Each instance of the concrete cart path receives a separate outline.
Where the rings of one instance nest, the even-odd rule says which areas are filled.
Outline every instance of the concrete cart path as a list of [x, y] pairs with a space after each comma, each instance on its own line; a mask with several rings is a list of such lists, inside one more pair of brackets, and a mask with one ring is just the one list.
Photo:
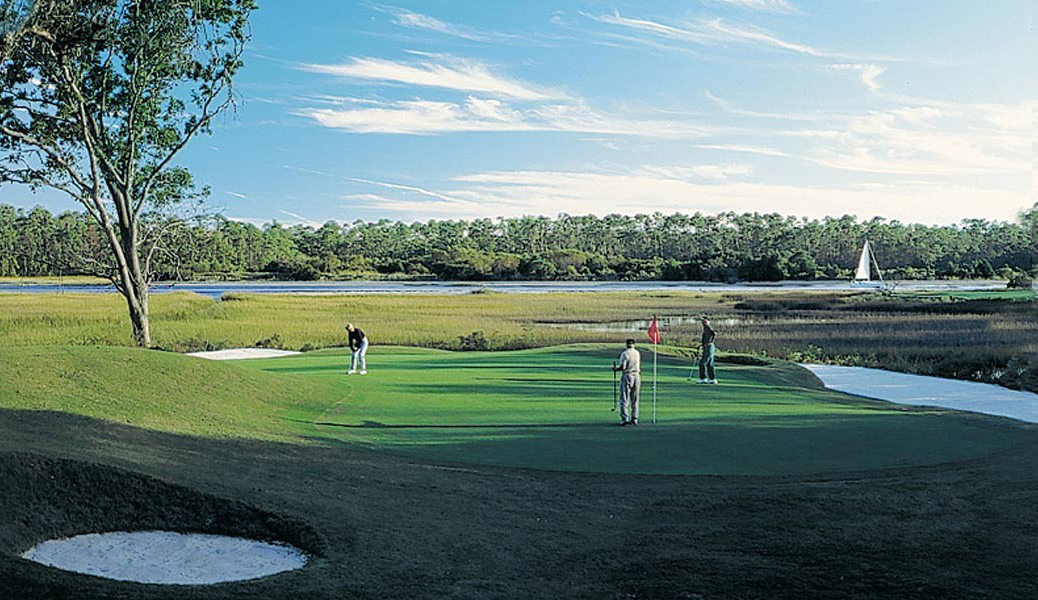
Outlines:
[[1006, 417], [1038, 424], [1038, 394], [1008, 389], [997, 385], [907, 374], [869, 368], [811, 364], [802, 365], [813, 372], [830, 389], [899, 404], [940, 407]]

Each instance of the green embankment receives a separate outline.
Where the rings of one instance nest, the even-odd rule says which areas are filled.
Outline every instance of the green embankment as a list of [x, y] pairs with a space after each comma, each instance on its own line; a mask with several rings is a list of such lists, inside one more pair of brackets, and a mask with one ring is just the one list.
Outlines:
[[335, 390], [317, 380], [298, 377], [277, 377], [229, 364], [164, 352], [112, 347], [33, 347], [29, 348], [0, 348], [0, 408], [57, 411], [109, 420], [162, 431], [204, 436], [288, 439], [293, 434], [276, 415], [287, 407], [319, 398], [324, 402], [334, 401]]

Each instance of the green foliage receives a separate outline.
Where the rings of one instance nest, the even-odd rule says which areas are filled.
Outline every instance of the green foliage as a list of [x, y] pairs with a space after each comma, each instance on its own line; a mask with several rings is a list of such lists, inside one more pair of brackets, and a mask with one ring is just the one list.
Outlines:
[[[1028, 212], [1018, 224], [970, 220], [958, 226], [926, 227], [879, 220], [860, 222], [852, 218], [807, 221], [768, 215], [626, 216], [537, 218], [411, 223], [328, 223], [318, 229], [272, 223], [262, 228], [217, 217], [180, 230], [167, 244], [168, 252], [157, 256], [154, 270], [158, 279], [170, 279], [261, 274], [278, 279], [309, 280], [331, 277], [435, 277], [451, 280], [656, 279], [713, 281], [848, 278], [864, 237], [872, 241], [888, 279], [1009, 277], [1038, 267], [1038, 248], [1028, 230], [1033, 219]], [[53, 216], [41, 207], [28, 211], [0, 206], [0, 276], [35, 276], [90, 272], [90, 266], [76, 257], [95, 255], [104, 242], [102, 231], [85, 214], [69, 213]]]
[[[135, 338], [141, 346], [151, 345], [148, 311], [149, 284], [157, 277], [176, 277], [182, 256], [171, 251], [168, 245], [188, 216], [208, 194], [208, 188], [196, 189], [190, 172], [172, 162], [194, 136], [209, 132], [213, 117], [233, 105], [232, 80], [241, 65], [253, 0], [168, 1], [164, 0], [2, 0], [0, 12], [0, 185], [16, 183], [34, 190], [46, 188], [68, 195], [87, 210], [73, 240], [63, 240], [55, 249], [74, 249], [76, 254], [47, 253], [47, 274], [87, 272], [108, 277], [125, 297]], [[44, 239], [37, 236], [11, 254], [28, 253]], [[155, 265], [155, 256], [166, 257], [174, 264]], [[23, 263], [20, 273], [40, 266]]]
[[489, 349], [490, 345], [482, 331], [475, 331], [469, 334], [459, 336], [458, 341], [458, 350], [465, 351], [485, 351]]
[[1015, 273], [1009, 280], [1007, 284], [1007, 288], [1012, 289], [1031, 289], [1034, 284], [1034, 279], [1029, 275], [1025, 273]]
[[255, 342], [254, 346], [260, 348], [284, 349], [284, 347], [282, 339], [280, 335], [275, 333], [269, 337], [261, 339]]

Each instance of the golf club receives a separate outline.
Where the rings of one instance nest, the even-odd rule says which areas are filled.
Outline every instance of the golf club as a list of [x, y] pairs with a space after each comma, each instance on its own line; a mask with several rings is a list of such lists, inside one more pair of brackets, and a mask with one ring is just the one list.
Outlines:
[[617, 408], [617, 393], [616, 370], [616, 361], [613, 361], [613, 368], [612, 372], [613, 376], [613, 404], [611, 412], [615, 412]]
[[690, 367], [690, 371], [687, 380], [693, 380], [698, 361], [698, 354], [694, 353], [691, 356], [691, 361], [692, 363]]

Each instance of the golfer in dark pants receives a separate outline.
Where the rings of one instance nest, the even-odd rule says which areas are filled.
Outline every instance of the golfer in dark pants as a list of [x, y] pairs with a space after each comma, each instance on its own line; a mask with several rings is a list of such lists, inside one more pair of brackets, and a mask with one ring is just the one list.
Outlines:
[[634, 348], [635, 343], [634, 339], [627, 339], [626, 348], [619, 357], [619, 365], [614, 367], [614, 371], [622, 371], [620, 394], [620, 425], [637, 425], [639, 413], [640, 369], [641, 356], [639, 351]]
[[714, 365], [715, 359], [715, 346], [714, 341], [716, 337], [716, 333], [710, 325], [709, 319], [705, 316], [702, 316], [701, 321], [703, 327], [701, 356], [699, 362], [699, 384], [717, 384]]

